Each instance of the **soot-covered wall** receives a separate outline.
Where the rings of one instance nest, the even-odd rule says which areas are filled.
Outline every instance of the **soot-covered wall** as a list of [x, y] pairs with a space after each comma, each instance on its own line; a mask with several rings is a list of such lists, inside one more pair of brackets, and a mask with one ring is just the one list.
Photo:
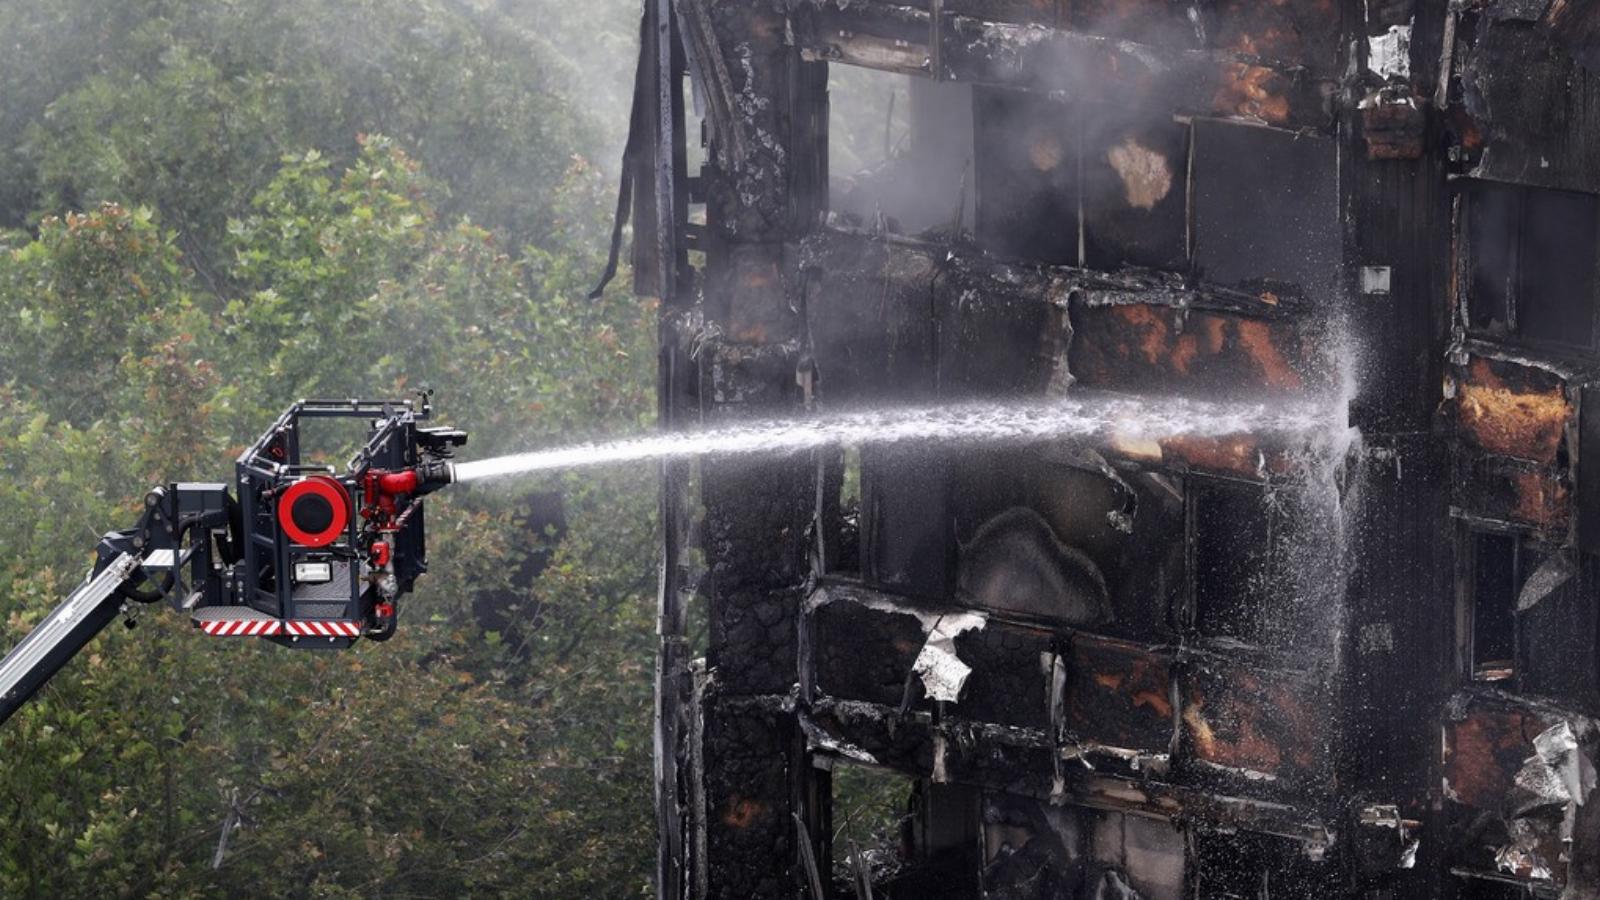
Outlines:
[[[1592, 794], [1600, 739], [1600, 479], [1584, 450], [1600, 443], [1596, 260], [1600, 242], [1600, 8], [1571, 0], [1364, 3], [1329, 0], [647, 0], [629, 163], [638, 292], [662, 303], [661, 408], [664, 428], [895, 405], [1011, 404], [1104, 393], [1326, 412], [1312, 428], [1187, 437], [1107, 430], [1100, 439], [956, 448], [882, 443], [663, 468], [664, 557], [656, 769], [661, 897], [1318, 898], [1600, 898], [1600, 797]], [[890, 820], [879, 846], [858, 846], [861, 771], [891, 779]]]

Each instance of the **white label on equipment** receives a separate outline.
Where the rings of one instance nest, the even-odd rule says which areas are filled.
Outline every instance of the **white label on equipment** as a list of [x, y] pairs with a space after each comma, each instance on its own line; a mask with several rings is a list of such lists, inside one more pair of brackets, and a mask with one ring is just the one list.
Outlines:
[[328, 562], [305, 562], [294, 564], [294, 578], [296, 583], [303, 584], [321, 584], [330, 582], [332, 578], [332, 564]]

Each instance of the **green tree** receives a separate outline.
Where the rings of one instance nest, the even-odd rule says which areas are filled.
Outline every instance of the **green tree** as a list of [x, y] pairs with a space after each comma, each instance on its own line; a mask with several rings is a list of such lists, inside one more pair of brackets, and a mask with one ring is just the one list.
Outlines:
[[442, 203], [450, 216], [468, 215], [517, 244], [552, 237], [550, 207], [574, 155], [620, 154], [618, 123], [626, 123], [627, 51], [593, 56], [595, 46], [631, 44], [630, 0], [570, 5], [541, 0], [538, 6], [570, 9], [554, 16], [573, 39], [585, 28], [586, 40], [561, 40], [527, 4], [506, 12], [486, 4], [432, 0], [288, 0], [267, 4], [245, 0], [65, 0], [43, 5], [8, 0], [0, 5], [0, 73], [0, 227], [34, 224], [41, 217], [110, 201], [151, 206], [178, 233], [192, 265], [210, 278], [222, 224], [273, 176], [280, 156], [314, 146], [342, 166], [358, 156], [358, 134], [392, 134], [450, 188]]
[[[80, 579], [99, 531], [131, 522], [142, 490], [156, 481], [225, 478], [236, 451], [295, 396], [439, 389], [443, 415], [475, 432], [471, 456], [644, 427], [650, 421], [654, 312], [618, 290], [593, 303], [583, 296], [600, 263], [613, 178], [605, 170], [621, 147], [637, 17], [635, 0], [478, 2], [167, 0], [0, 1], [0, 230], [0, 264], [0, 318], [14, 325], [0, 353], [0, 643], [13, 644]], [[113, 628], [0, 734], [0, 895], [123, 896], [634, 895], [646, 885], [650, 866], [649, 678], [654, 577], [654, 483], [647, 472], [611, 472], [451, 492], [430, 510], [432, 571], [406, 605], [397, 639], [332, 657], [198, 637], [180, 615], [152, 610], [133, 633]], [[544, 537], [517, 530], [526, 493], [557, 486], [565, 493], [569, 529], [538, 579], [524, 580], [522, 563]], [[508, 599], [506, 628], [486, 631], [472, 606], [489, 592]]]
[[[142, 628], [102, 639], [0, 733], [0, 893], [81, 896], [264, 894], [295, 896], [471, 895], [623, 896], [647, 885], [650, 854], [649, 724], [654, 505], [648, 472], [562, 477], [571, 529], [540, 578], [518, 585], [511, 576], [530, 539], [514, 527], [523, 484], [447, 494], [432, 512], [432, 571], [406, 603], [397, 639], [334, 657], [197, 637], [180, 616], [151, 611]], [[29, 515], [0, 517], [0, 639], [13, 644], [79, 577], [97, 530], [131, 521], [141, 490], [153, 481], [220, 476], [239, 445], [296, 394], [403, 391], [426, 379], [440, 387], [447, 417], [482, 434], [474, 455], [596, 431], [635, 430], [649, 421], [654, 310], [618, 290], [593, 303], [583, 296], [602, 249], [552, 242], [507, 250], [494, 232], [439, 212], [441, 187], [390, 139], [373, 136], [345, 168], [307, 151], [288, 156], [226, 231], [222, 293], [196, 272], [157, 212], [114, 205], [41, 223], [37, 237], [8, 236], [0, 255], [0, 315], [28, 322], [27, 341], [8, 346], [0, 418], [0, 505]], [[576, 236], [600, 231], [595, 172], [570, 161], [558, 200]], [[494, 587], [517, 597], [518, 639], [483, 630], [472, 614], [471, 598]]]

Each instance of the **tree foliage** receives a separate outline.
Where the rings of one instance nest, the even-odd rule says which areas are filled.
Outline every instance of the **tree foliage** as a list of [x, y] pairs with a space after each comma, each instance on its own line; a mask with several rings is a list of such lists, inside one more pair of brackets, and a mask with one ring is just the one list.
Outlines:
[[26, 225], [43, 210], [81, 209], [137, 196], [185, 236], [191, 256], [202, 256], [239, 199], [248, 197], [274, 175], [280, 155], [317, 147], [343, 165], [356, 157], [356, 134], [390, 134], [451, 187], [444, 208], [501, 231], [517, 243], [556, 234], [547, 214], [573, 155], [617, 152], [626, 117], [621, 107], [637, 3], [626, 0], [571, 4], [550, 0], [492, 3], [457, 0], [123, 0], [61, 0], [47, 4], [0, 2], [0, 135], [15, 136], [0, 145], [0, 227]]
[[[98, 532], [127, 524], [151, 483], [227, 478], [235, 454], [293, 398], [437, 390], [441, 417], [474, 432], [469, 457], [648, 426], [652, 413], [654, 310], [620, 290], [584, 299], [602, 258], [610, 177], [583, 150], [616, 124], [584, 118], [571, 58], [526, 37], [546, 10], [538, 4], [482, 6], [364, 0], [342, 4], [78, 0], [42, 5], [0, 0], [0, 43], [28, 42], [34, 65], [0, 51], [0, 147], [0, 316], [13, 327], [0, 350], [0, 642], [13, 644], [81, 579]], [[646, 886], [652, 850], [649, 719], [655, 553], [653, 478], [627, 470], [447, 492], [429, 507], [431, 571], [405, 603], [397, 639], [334, 655], [198, 636], [181, 616], [152, 608], [133, 631], [108, 631], [0, 732], [0, 896], [636, 896]], [[528, 504], [554, 489], [563, 496], [563, 528], [537, 527]], [[631, 2], [607, 0], [611, 21], [628, 23]], [[551, 26], [578, 28], [570, 11], [554, 14]]]

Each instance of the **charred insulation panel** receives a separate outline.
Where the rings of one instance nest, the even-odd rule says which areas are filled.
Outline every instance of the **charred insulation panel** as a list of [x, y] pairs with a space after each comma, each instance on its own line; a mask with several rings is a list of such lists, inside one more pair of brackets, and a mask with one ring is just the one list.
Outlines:
[[[1042, 403], [1105, 392], [1163, 402], [1228, 404], [1245, 424], [1157, 437], [1112, 426], [1086, 438], [961, 447], [883, 442], [664, 469], [657, 776], [658, 897], [974, 898], [1102, 900], [1600, 898], [1600, 475], [1600, 334], [1600, 125], [1600, 19], [1585, 3], [1065, 0], [648, 0], [630, 167], [637, 289], [662, 309], [661, 406], [664, 428], [906, 405]], [[1265, 428], [1265, 413], [1312, 409], [1313, 425]], [[689, 608], [703, 606], [706, 648], [693, 660]], [[689, 141], [704, 142], [704, 167], [687, 169]]]

